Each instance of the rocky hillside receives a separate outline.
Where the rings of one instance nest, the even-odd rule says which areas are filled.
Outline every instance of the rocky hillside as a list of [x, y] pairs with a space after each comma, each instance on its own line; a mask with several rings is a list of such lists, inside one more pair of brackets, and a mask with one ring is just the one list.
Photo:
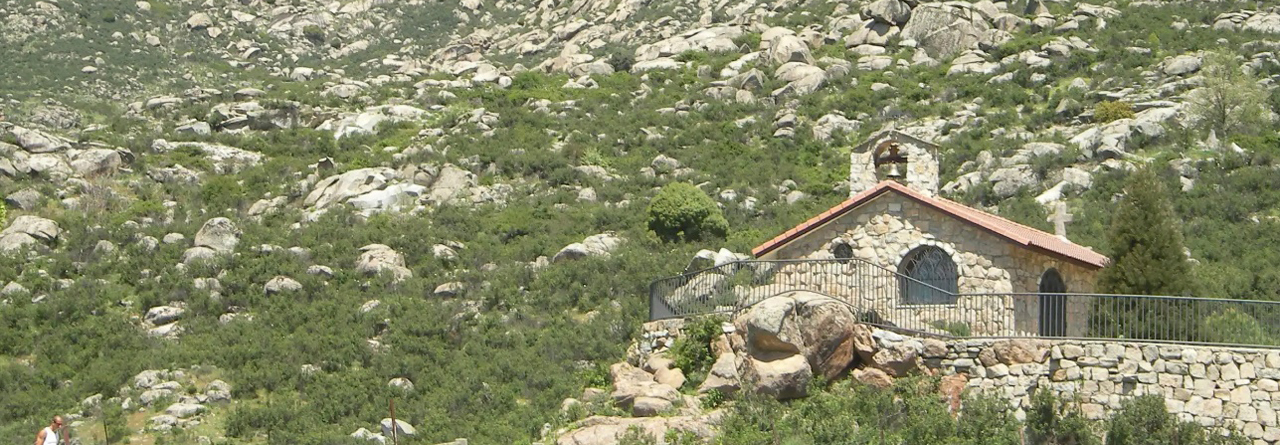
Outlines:
[[[645, 319], [647, 282], [680, 272], [700, 249], [743, 251], [846, 198], [849, 147], [887, 125], [940, 145], [945, 196], [1045, 229], [1046, 209], [1064, 203], [1075, 216], [1067, 234], [1103, 252], [1112, 203], [1128, 170], [1150, 165], [1169, 183], [1204, 296], [1280, 299], [1280, 192], [1275, 138], [1280, 12], [1252, 2], [1152, 1], [680, 0], [404, 0], [242, 0], [237, 2], [44, 0], [0, 0], [0, 192], [8, 208], [0, 243], [0, 437], [27, 440], [53, 413], [67, 413], [83, 444], [130, 437], [137, 443], [367, 443], [399, 429], [423, 444], [467, 438], [474, 443], [552, 442], [584, 414], [618, 414], [616, 405], [571, 410], [562, 401], [610, 383], [608, 365], [622, 358]], [[724, 215], [729, 230], [667, 239], [649, 230], [648, 204], [664, 184], [695, 183]], [[400, 426], [389, 420], [392, 398]]]

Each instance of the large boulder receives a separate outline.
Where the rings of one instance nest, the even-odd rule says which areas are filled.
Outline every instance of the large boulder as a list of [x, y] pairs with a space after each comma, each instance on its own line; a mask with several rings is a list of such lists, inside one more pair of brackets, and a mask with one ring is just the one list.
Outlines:
[[680, 395], [678, 391], [669, 385], [659, 383], [655, 381], [652, 375], [639, 368], [633, 366], [625, 362], [619, 362], [610, 366], [610, 373], [614, 383], [614, 390], [611, 396], [615, 403], [624, 409], [632, 409], [639, 398], [649, 398], [665, 400], [669, 402], [680, 400]]
[[397, 177], [396, 170], [389, 168], [361, 168], [328, 177], [316, 184], [304, 200], [304, 207], [325, 208], [369, 192], [381, 189]]
[[865, 6], [862, 10], [862, 14], [865, 18], [893, 25], [902, 25], [908, 22], [911, 16], [911, 9], [907, 4], [900, 0], [878, 0]]
[[980, 43], [999, 43], [990, 24], [977, 13], [970, 14], [965, 9], [944, 3], [923, 3], [912, 10], [910, 20], [903, 26], [901, 34], [902, 38], [915, 40], [931, 57], [938, 59], [950, 57], [965, 50], [973, 48]]
[[418, 120], [430, 114], [425, 110], [407, 105], [382, 105], [370, 107], [359, 113], [347, 113], [333, 119], [328, 120], [320, 124], [316, 129], [324, 131], [333, 131], [336, 139], [341, 139], [347, 136], [365, 134], [373, 134], [383, 122], [401, 122]]
[[210, 162], [216, 174], [230, 174], [239, 172], [246, 168], [258, 165], [266, 158], [259, 153], [225, 145], [199, 142], [169, 142], [162, 139], [158, 139], [152, 142], [152, 150], [159, 152], [167, 152], [180, 149], [192, 150], [200, 153]]
[[205, 29], [213, 26], [213, 21], [207, 13], [203, 12], [198, 12], [189, 17], [189, 18], [186, 22], [186, 26], [191, 30], [196, 31]]
[[389, 418], [385, 418], [381, 420], [380, 425], [383, 436], [387, 437], [391, 437], [394, 435], [398, 437], [411, 437], [416, 436], [416, 429], [410, 424], [397, 418], [394, 422]]
[[476, 175], [471, 172], [450, 164], [445, 164], [439, 171], [426, 194], [426, 201], [438, 205], [462, 202], [471, 197], [473, 190], [478, 184]]
[[720, 354], [720, 355], [712, 366], [705, 379], [698, 389], [698, 394], [704, 394], [714, 390], [729, 395], [736, 393], [740, 387], [740, 382], [738, 372], [738, 360], [736, 355], [730, 352]]
[[180, 418], [188, 418], [204, 412], [207, 408], [203, 405], [188, 403], [176, 403], [165, 408], [165, 413]]
[[890, 331], [882, 330], [876, 330], [871, 334], [874, 344], [869, 347], [857, 347], [860, 360], [868, 366], [880, 370], [893, 377], [901, 377], [914, 374], [928, 373], [923, 361], [924, 351], [924, 343], [917, 339], [905, 337]]
[[25, 233], [41, 241], [50, 242], [57, 240], [62, 232], [57, 223], [52, 220], [32, 215], [23, 215], [14, 218], [9, 227], [0, 232], [0, 236], [15, 233]]
[[827, 378], [834, 378], [848, 369], [857, 359], [856, 343], [870, 343], [864, 327], [858, 323], [858, 318], [848, 305], [826, 296], [806, 291], [793, 291], [769, 298], [753, 306], [735, 320], [737, 331], [744, 333], [747, 355], [763, 360], [796, 354], [803, 356], [812, 371]]
[[230, 219], [223, 217], [216, 217], [207, 221], [196, 234], [194, 240], [194, 246], [201, 247], [206, 247], [213, 250], [218, 253], [228, 253], [233, 252], [240, 239], [242, 233]]
[[359, 272], [371, 275], [380, 275], [384, 272], [390, 273], [398, 281], [412, 277], [412, 271], [405, 266], [405, 261], [402, 255], [388, 246], [380, 244], [372, 244], [360, 248], [361, 254], [356, 263], [356, 267]]
[[1017, 194], [1021, 189], [1036, 186], [1039, 182], [1039, 178], [1033, 168], [1029, 165], [1022, 164], [998, 169], [991, 173], [988, 179], [993, 185], [993, 191], [999, 199], [1003, 199], [1011, 197]]
[[778, 65], [790, 62], [801, 62], [812, 65], [815, 61], [808, 46], [802, 38], [792, 34], [779, 34], [770, 41], [768, 53], [769, 60]]
[[15, 218], [6, 229], [0, 232], [0, 252], [13, 252], [29, 246], [38, 246], [55, 242], [61, 234], [61, 230], [57, 223], [48, 219], [32, 215], [23, 215]]
[[1173, 76], [1183, 75], [1193, 73], [1200, 70], [1202, 64], [1202, 60], [1199, 56], [1193, 55], [1180, 55], [1165, 61], [1163, 71], [1166, 75]]
[[750, 255], [735, 253], [722, 247], [719, 251], [714, 251], [706, 249], [698, 251], [685, 269], [685, 273], [695, 272], [714, 267], [718, 267], [738, 261], [742, 261], [751, 259]]
[[60, 137], [48, 134], [37, 130], [20, 127], [14, 127], [9, 131], [14, 137], [19, 147], [31, 153], [47, 153], [64, 151], [68, 149], [72, 146], [69, 141]]
[[858, 382], [880, 388], [888, 388], [892, 386], [894, 381], [893, 378], [883, 371], [876, 368], [864, 368], [855, 370], [851, 373], [851, 377]]
[[813, 372], [804, 356], [797, 354], [783, 358], [772, 360], [759, 360], [753, 357], [749, 357], [744, 361], [743, 378], [753, 392], [780, 400], [788, 400], [807, 396], [807, 388], [813, 377]]
[[185, 309], [179, 306], [157, 306], [149, 309], [144, 316], [144, 320], [156, 326], [167, 324], [178, 320], [184, 315]]
[[666, 437], [669, 432], [676, 431], [691, 434], [703, 440], [709, 440], [714, 436], [725, 412], [724, 410], [718, 410], [704, 415], [684, 416], [638, 417], [640, 418], [593, 416], [573, 424], [571, 430], [558, 433], [559, 437], [554, 443], [558, 445], [611, 445], [619, 443], [621, 438], [631, 431], [638, 430], [644, 434], [656, 438]]
[[774, 74], [776, 78], [789, 82], [798, 81], [810, 76], [817, 75], [821, 76], [825, 75], [825, 71], [819, 67], [801, 62], [787, 62], [778, 67]]
[[266, 295], [270, 295], [289, 292], [294, 292], [302, 290], [303, 286], [298, 281], [286, 276], [276, 276], [267, 282], [264, 286], [264, 292]]
[[70, 167], [74, 170], [76, 174], [83, 176], [89, 176], [106, 174], [114, 172], [124, 163], [126, 158], [132, 156], [122, 156], [122, 150], [118, 150], [98, 148], [81, 151], [70, 161]]
[[579, 243], [573, 243], [564, 247], [554, 255], [551, 261], [554, 263], [564, 261], [575, 260], [591, 256], [607, 256], [625, 240], [612, 232], [607, 232], [589, 236]]
[[670, 411], [674, 408], [674, 404], [669, 400], [660, 398], [644, 396], [640, 396], [635, 398], [632, 409], [633, 415], [637, 417], [653, 417]]

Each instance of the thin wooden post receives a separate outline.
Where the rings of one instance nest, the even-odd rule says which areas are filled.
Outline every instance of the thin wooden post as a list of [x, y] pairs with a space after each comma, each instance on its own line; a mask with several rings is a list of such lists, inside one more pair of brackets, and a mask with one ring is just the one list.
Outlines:
[[389, 400], [390, 411], [390, 415], [392, 422], [392, 427], [391, 429], [393, 441], [393, 445], [398, 445], [398, 424], [395, 416], [394, 403], [394, 397]]

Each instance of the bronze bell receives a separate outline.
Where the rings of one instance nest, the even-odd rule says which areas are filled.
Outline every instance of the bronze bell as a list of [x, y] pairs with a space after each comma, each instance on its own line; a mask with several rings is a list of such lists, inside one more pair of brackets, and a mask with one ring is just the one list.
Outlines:
[[887, 174], [887, 177], [894, 180], [899, 180], [903, 177], [901, 173], [898, 169], [898, 163], [894, 163], [890, 165], [890, 169]]

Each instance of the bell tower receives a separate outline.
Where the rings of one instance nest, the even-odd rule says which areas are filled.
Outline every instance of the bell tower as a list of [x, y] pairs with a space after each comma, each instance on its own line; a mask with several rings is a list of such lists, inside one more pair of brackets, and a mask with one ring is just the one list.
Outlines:
[[853, 149], [850, 156], [850, 197], [871, 188], [881, 181], [892, 180], [902, 183], [912, 189], [928, 196], [936, 196], [938, 191], [939, 171], [937, 160], [937, 146], [931, 143], [906, 134], [891, 128], [876, 133]]

